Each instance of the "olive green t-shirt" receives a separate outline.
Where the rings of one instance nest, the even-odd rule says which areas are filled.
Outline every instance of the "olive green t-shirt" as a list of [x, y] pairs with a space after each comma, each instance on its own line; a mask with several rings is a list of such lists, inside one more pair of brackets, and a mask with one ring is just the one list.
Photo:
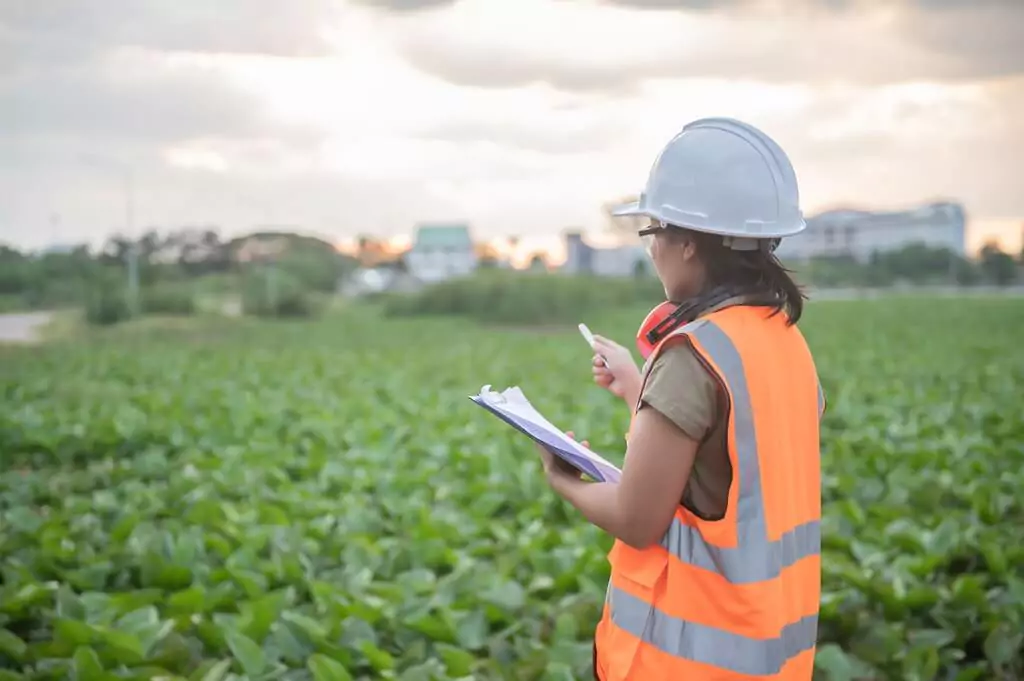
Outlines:
[[[646, 370], [646, 380], [640, 399], [640, 408], [651, 407], [666, 417], [691, 438], [699, 443], [693, 468], [681, 503], [697, 516], [707, 520], [721, 519], [725, 515], [733, 472], [727, 449], [727, 402], [722, 386], [705, 366], [688, 344], [681, 342], [665, 348]], [[742, 299], [731, 299], [714, 309], [744, 303]]]

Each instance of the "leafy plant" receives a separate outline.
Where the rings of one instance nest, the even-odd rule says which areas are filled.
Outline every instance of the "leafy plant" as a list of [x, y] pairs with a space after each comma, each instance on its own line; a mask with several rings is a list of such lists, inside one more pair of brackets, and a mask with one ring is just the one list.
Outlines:
[[[574, 329], [547, 333], [486, 328], [460, 318], [383, 318], [355, 306], [341, 315], [283, 325], [218, 319], [209, 330], [163, 328], [37, 347], [0, 349], [0, 638], [0, 679], [186, 679], [203, 681], [416, 679], [589, 679], [592, 634], [603, 604], [610, 539], [549, 491], [531, 446], [465, 398], [482, 384], [521, 385], [551, 421], [587, 437], [597, 451], [619, 458], [629, 410], [590, 384], [589, 356]], [[1024, 495], [1024, 423], [1017, 408], [1024, 379], [1024, 303], [1014, 299], [906, 300], [810, 303], [802, 326], [813, 348], [829, 401], [823, 429], [823, 593], [817, 662], [819, 679], [1024, 679]], [[628, 343], [646, 308], [587, 316], [594, 330]]]

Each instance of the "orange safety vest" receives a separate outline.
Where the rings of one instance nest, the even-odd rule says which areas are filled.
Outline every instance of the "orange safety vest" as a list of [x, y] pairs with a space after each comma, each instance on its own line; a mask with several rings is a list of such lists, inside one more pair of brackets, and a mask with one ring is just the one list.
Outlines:
[[600, 681], [723, 681], [764, 679], [811, 681], [816, 644], [820, 594], [820, 520], [821, 516], [819, 422], [824, 409], [824, 397], [809, 348], [797, 326], [787, 326], [784, 312], [770, 317], [770, 309], [743, 305], [720, 309], [677, 329], [654, 348], [647, 365], [671, 342], [687, 342], [724, 388], [728, 399], [728, 452], [734, 472], [724, 519], [704, 521], [680, 505], [660, 543], [639, 551], [617, 539], [608, 556], [612, 571], [603, 613], [595, 635], [595, 671]]

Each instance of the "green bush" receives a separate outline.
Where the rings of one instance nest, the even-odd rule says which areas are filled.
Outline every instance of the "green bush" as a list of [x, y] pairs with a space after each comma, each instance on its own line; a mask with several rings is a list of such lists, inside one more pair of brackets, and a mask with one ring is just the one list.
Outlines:
[[578, 321], [581, 316], [605, 309], [645, 302], [654, 305], [665, 298], [660, 284], [656, 279], [644, 277], [630, 278], [610, 278], [539, 273], [506, 272], [490, 270], [471, 277], [448, 280], [432, 285], [412, 295], [393, 295], [385, 299], [384, 310], [390, 316], [445, 315], [466, 316], [483, 322], [517, 324], [540, 324]]
[[190, 316], [195, 314], [197, 310], [196, 300], [192, 291], [186, 286], [165, 284], [148, 287], [141, 294], [142, 310], [145, 314], [160, 315]]
[[85, 308], [85, 319], [89, 324], [101, 326], [108, 326], [128, 320], [132, 314], [125, 286], [114, 277], [98, 275], [87, 286]]
[[317, 314], [318, 308], [312, 295], [297, 278], [285, 271], [280, 270], [260, 269], [247, 274], [243, 281], [242, 296], [242, 310], [245, 315], [264, 317], [293, 318], [309, 317]]

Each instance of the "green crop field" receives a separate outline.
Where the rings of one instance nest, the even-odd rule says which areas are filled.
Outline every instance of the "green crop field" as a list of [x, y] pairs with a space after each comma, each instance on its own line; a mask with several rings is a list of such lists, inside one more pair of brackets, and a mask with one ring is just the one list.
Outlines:
[[[497, 329], [435, 319], [381, 320], [370, 311], [353, 310], [313, 322], [196, 321], [176, 326], [110, 330], [36, 348], [0, 349], [0, 679], [346, 680], [351, 679], [587, 679], [592, 633], [604, 595], [609, 540], [548, 490], [531, 444], [466, 399], [483, 384], [518, 384], [555, 423], [574, 430], [615, 461], [621, 458], [628, 410], [590, 383], [588, 351], [571, 324], [563, 330]], [[823, 430], [823, 597], [818, 664], [824, 679], [1024, 679], [1024, 300], [904, 300], [811, 303], [802, 325], [815, 353], [830, 404]], [[585, 320], [596, 331], [628, 343], [645, 309]]]

